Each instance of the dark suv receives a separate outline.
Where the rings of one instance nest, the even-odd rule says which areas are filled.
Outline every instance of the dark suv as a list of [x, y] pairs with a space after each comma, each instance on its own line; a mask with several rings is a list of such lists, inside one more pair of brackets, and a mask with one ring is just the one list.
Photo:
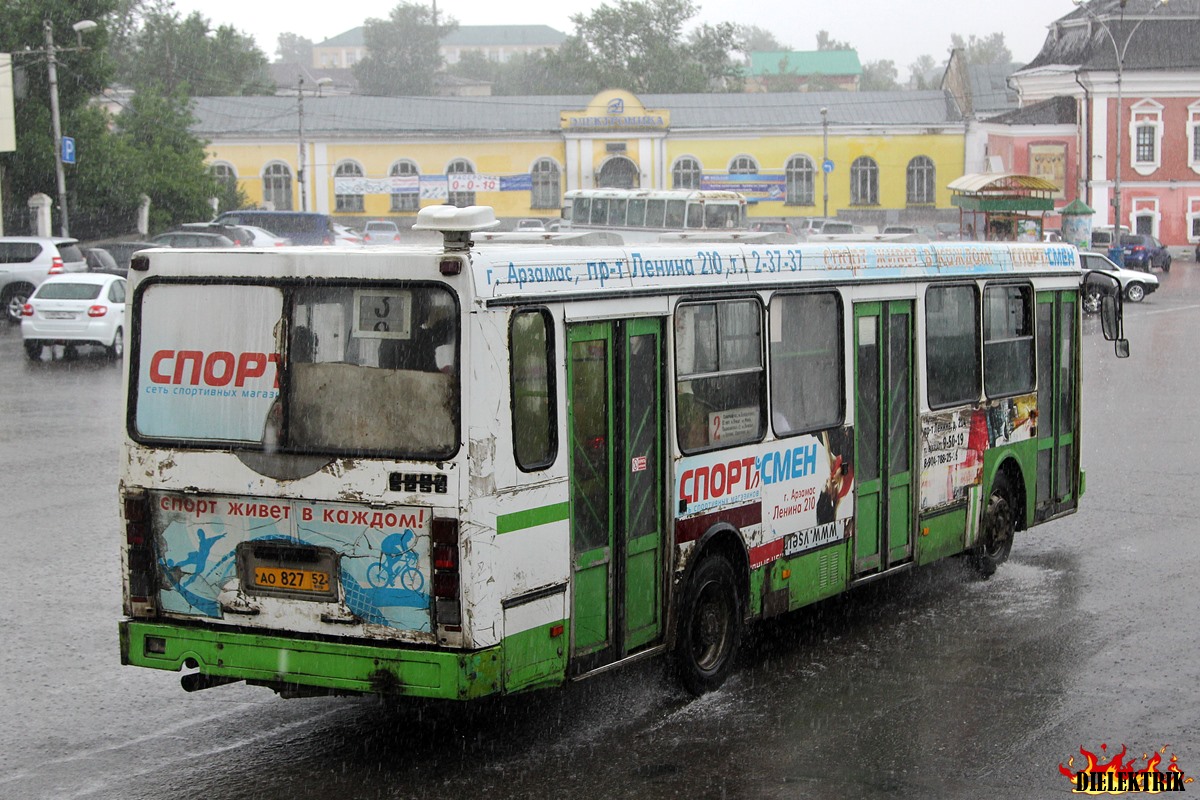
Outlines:
[[1149, 272], [1153, 268], [1160, 268], [1164, 273], [1169, 272], [1172, 260], [1169, 250], [1153, 236], [1145, 234], [1126, 234], [1121, 237], [1121, 243], [1125, 266]]

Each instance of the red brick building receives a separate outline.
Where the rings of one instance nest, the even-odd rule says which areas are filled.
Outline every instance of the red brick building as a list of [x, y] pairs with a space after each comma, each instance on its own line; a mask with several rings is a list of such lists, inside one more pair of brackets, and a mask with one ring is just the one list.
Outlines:
[[1033, 174], [1062, 170], [1064, 204], [1077, 196], [1097, 210], [1095, 225], [1114, 225], [1116, 170], [1120, 169], [1120, 223], [1176, 246], [1200, 242], [1200, 0], [1091, 0], [1054, 23], [1039, 55], [1010, 78], [1022, 101], [1020, 110], [987, 121], [988, 155], [1002, 157], [1005, 169]]

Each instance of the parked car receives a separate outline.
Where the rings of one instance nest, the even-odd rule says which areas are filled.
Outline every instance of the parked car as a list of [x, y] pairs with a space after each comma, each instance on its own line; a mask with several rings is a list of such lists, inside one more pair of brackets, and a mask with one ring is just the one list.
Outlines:
[[0, 307], [9, 323], [15, 324], [21, 321], [22, 310], [30, 295], [50, 274], [86, 272], [87, 268], [86, 260], [75, 239], [55, 237], [8, 236], [0, 238]]
[[141, 250], [156, 247], [154, 243], [142, 240], [134, 241], [125, 241], [111, 240], [107, 241], [97, 242], [94, 246], [100, 247], [109, 252], [116, 262], [120, 274], [127, 274], [133, 254]]
[[944, 241], [959, 241], [962, 237], [962, 233], [960, 223], [953, 223], [945, 222], [943, 223], [936, 223], [934, 227], [937, 239]]
[[[1124, 298], [1131, 302], [1141, 302], [1145, 296], [1154, 292], [1159, 288], [1159, 279], [1148, 272], [1120, 267], [1103, 255], [1096, 253], [1080, 253], [1083, 270], [1097, 270], [1110, 275], [1119, 281]], [[1094, 313], [1099, 310], [1099, 296], [1085, 297], [1083, 301], [1084, 312]]]
[[105, 248], [91, 246], [80, 248], [84, 254], [89, 272], [97, 272], [113, 274], [123, 274], [113, 255]]
[[180, 230], [221, 234], [229, 238], [235, 246], [253, 246], [255, 235], [248, 228], [238, 225], [211, 222], [209, 223], [185, 223], [180, 225]]
[[363, 234], [363, 243], [369, 245], [399, 243], [401, 238], [399, 228], [394, 222], [386, 221], [368, 221], [364, 227]]
[[917, 228], [912, 226], [894, 225], [884, 226], [881, 234], [894, 235], [914, 235], [918, 233]]
[[1158, 268], [1164, 272], [1169, 272], [1172, 260], [1170, 253], [1167, 247], [1154, 237], [1147, 234], [1124, 234], [1120, 241], [1124, 256], [1125, 265], [1132, 268], [1142, 269], [1148, 272], [1153, 268]]
[[198, 231], [180, 230], [163, 233], [152, 238], [152, 243], [157, 247], [193, 248], [198, 247], [231, 247], [235, 246], [233, 241], [223, 234]]
[[291, 241], [285, 237], [278, 236], [260, 227], [245, 225], [240, 227], [251, 234], [252, 238], [249, 244], [255, 247], [277, 247], [289, 245]]
[[97, 345], [104, 348], [110, 358], [119, 359], [123, 353], [123, 324], [126, 293], [126, 280], [120, 276], [106, 273], [55, 274], [41, 284], [22, 307], [21, 330], [26, 354], [32, 360], [40, 360], [45, 346], [58, 344], [65, 345], [69, 354], [80, 345]]
[[775, 232], [795, 235], [796, 231], [792, 223], [785, 221], [762, 220], [753, 222], [750, 227], [751, 231], [762, 232]]
[[334, 244], [338, 246], [357, 246], [362, 244], [362, 239], [360, 234], [356, 231], [343, 224], [334, 222], [332, 225], [335, 237]]
[[335, 241], [332, 219], [328, 215], [313, 212], [252, 210], [239, 210], [221, 213], [213, 222], [236, 225], [250, 225], [263, 228], [278, 236], [286, 237], [295, 245], [333, 245]]
[[[1089, 249], [1099, 252], [1107, 254], [1114, 244], [1113, 239], [1113, 228], [1110, 226], [1101, 226], [1093, 229], [1091, 233]], [[1130, 230], [1122, 225], [1121, 230], [1122, 235], [1130, 234]]]
[[848, 222], [826, 221], [822, 226], [819, 232], [822, 235], [837, 235], [860, 234], [865, 231], [862, 227]]
[[527, 218], [518, 220], [514, 229], [518, 231], [546, 231], [545, 223], [541, 219]]

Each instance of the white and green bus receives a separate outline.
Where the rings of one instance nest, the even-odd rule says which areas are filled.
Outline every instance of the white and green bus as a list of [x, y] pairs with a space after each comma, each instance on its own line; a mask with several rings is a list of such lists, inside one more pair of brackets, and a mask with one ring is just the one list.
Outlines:
[[[363, 693], [463, 699], [557, 685], [645, 657], [668, 653], [684, 686], [696, 694], [719, 687], [730, 671], [745, 626], [892, 574], [961, 553], [986, 575], [1008, 556], [1015, 532], [1075, 512], [1085, 485], [1079, 463], [1081, 268], [1071, 245], [920, 244], [556, 246], [471, 243], [471, 232], [493, 223], [491, 208], [423, 209], [418, 226], [444, 234], [437, 246], [144, 251], [130, 270], [126, 428], [120, 488], [125, 616], [119, 627], [123, 663], [184, 673], [188, 690], [242, 680], [286, 694]], [[1115, 280], [1086, 278], [1102, 299], [1101, 328], [1125, 355]]]
[[620, 234], [626, 243], [656, 242], [664, 235], [679, 234], [730, 233], [747, 230], [748, 200], [741, 193], [725, 190], [576, 189], [564, 193], [562, 229], [576, 231], [612, 231]]

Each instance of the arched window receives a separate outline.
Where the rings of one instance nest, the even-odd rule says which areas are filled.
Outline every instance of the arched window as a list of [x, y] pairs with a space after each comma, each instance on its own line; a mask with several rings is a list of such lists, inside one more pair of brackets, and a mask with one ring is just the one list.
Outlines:
[[856, 159], [852, 164], [850, 169], [851, 195], [851, 205], [879, 205], [878, 168], [877, 164], [872, 158], [864, 156]]
[[[352, 161], [343, 161], [336, 167], [334, 175], [335, 179], [335, 207], [337, 212], [345, 212], [349, 213], [362, 212], [364, 208], [363, 194], [357, 192], [349, 191], [337, 191], [338, 178], [363, 178], [363, 171], [360, 165]], [[343, 188], [347, 189], [351, 188], [345, 186], [343, 181]]]
[[672, 189], [701, 189], [702, 166], [696, 159], [689, 157], [682, 157], [677, 160], [672, 168]]
[[275, 210], [292, 210], [292, 181], [291, 172], [288, 166], [280, 162], [273, 162], [266, 167], [263, 174], [263, 199], [264, 205], [268, 204]]
[[560, 175], [557, 163], [549, 158], [540, 158], [533, 166], [531, 170], [531, 191], [530, 208], [535, 209], [560, 209], [562, 200]]
[[814, 181], [815, 171], [814, 162], [806, 156], [796, 156], [788, 160], [785, 169], [786, 191], [785, 203], [789, 205], [814, 206]]
[[417, 178], [418, 182], [410, 189], [406, 186], [402, 191], [393, 190], [391, 194], [391, 210], [398, 212], [409, 212], [418, 211], [420, 206], [419, 199], [419, 171], [415, 163], [409, 160], [399, 160], [392, 165], [389, 172], [389, 177], [410, 177]]
[[[476, 205], [476, 196], [474, 191], [455, 191], [451, 186], [448, 192], [447, 202], [451, 205], [462, 207]], [[448, 166], [445, 173], [452, 182], [455, 175], [473, 175], [475, 171], [473, 165], [465, 159], [454, 159]]]
[[930, 158], [923, 156], [917, 156], [912, 159], [907, 166], [906, 182], [906, 199], [908, 205], [933, 205], [935, 201], [935, 165]]
[[226, 162], [215, 162], [209, 166], [209, 172], [218, 182], [231, 191], [236, 190], [237, 186], [237, 175], [233, 166]]
[[756, 175], [759, 171], [757, 163], [752, 156], [744, 155], [737, 156], [730, 162], [729, 171], [729, 175]]

